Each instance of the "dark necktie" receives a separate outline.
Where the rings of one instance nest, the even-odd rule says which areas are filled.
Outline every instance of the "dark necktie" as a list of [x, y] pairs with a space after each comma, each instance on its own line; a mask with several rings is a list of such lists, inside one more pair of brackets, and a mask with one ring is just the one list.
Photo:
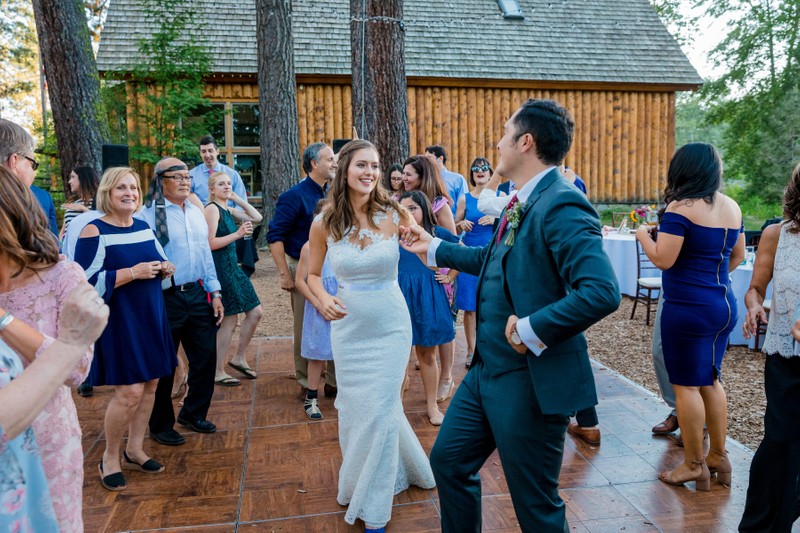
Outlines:
[[512, 210], [519, 200], [518, 194], [514, 196], [507, 205], [499, 226], [497, 236], [496, 242], [499, 244], [502, 238], [506, 231], [508, 224], [508, 212]]
[[155, 202], [155, 233], [158, 240], [163, 248], [169, 241], [169, 236], [165, 201], [161, 185], [161, 181], [162, 177], [157, 175], [151, 182], [150, 186], [148, 207]]

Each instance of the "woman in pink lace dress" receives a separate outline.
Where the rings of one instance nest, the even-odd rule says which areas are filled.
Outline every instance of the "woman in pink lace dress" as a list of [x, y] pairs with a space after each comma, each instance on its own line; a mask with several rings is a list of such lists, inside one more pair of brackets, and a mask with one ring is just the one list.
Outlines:
[[[0, 250], [0, 268], [4, 282], [0, 286], [0, 306], [47, 336], [55, 338], [59, 336], [59, 311], [74, 288], [86, 280], [83, 268], [59, 256], [56, 242], [48, 230], [44, 214], [31, 194], [27, 194], [26, 205], [4, 200], [9, 199], [8, 195], [0, 194], [0, 216], [7, 217], [17, 232], [16, 239], [28, 257], [29, 265], [20, 271], [5, 251]], [[34, 422], [33, 426], [59, 527], [62, 532], [83, 532], [82, 511], [83, 458], [80, 427], [75, 406], [68, 385], [77, 386], [83, 381], [89, 371], [92, 355], [91, 349], [84, 356], [67, 381], [54, 396]], [[0, 173], [0, 190], [16, 177], [3, 169]], [[32, 361], [22, 361], [26, 367]]]

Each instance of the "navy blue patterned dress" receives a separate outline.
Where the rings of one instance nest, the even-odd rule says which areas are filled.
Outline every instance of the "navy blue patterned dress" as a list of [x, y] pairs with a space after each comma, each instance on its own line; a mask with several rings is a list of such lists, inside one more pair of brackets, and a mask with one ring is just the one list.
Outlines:
[[171, 375], [178, 364], [167, 317], [162, 291], [162, 280], [160, 276], [148, 280], [138, 279], [115, 288], [117, 270], [130, 268], [142, 262], [167, 260], [152, 230], [146, 222], [135, 218], [131, 227], [117, 227], [98, 219], [92, 222], [100, 232], [100, 236], [79, 239], [76, 247], [75, 260], [86, 270], [87, 278], [110, 308], [109, 323], [95, 345], [95, 354], [90, 373], [90, 382], [94, 385], [127, 385], [144, 382]]
[[661, 321], [661, 330], [665, 364], [671, 383], [684, 386], [710, 386], [721, 373], [721, 365], [727, 345], [729, 336], [737, 321], [737, 303], [731, 287], [728, 269], [730, 255], [742, 229], [714, 228], [698, 225], [678, 213], [665, 213], [659, 228], [659, 233], [666, 233], [683, 237], [684, 241], [678, 257], [674, 265], [663, 273], [664, 306]]

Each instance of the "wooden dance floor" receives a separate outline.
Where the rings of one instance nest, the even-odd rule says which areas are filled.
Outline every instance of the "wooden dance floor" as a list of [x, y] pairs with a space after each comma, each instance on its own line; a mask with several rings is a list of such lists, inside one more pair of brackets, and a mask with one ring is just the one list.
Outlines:
[[[343, 521], [344, 509], [336, 501], [340, 452], [337, 439], [337, 417], [331, 398], [319, 401], [325, 420], [309, 422], [296, 395], [299, 387], [288, 376], [293, 370], [290, 338], [260, 338], [253, 341], [248, 361], [258, 361], [258, 380], [243, 380], [240, 388], [217, 387], [208, 418], [219, 427], [215, 434], [203, 435], [175, 426], [186, 438], [185, 446], [165, 447], [147, 438], [144, 448], [167, 467], [159, 476], [124, 470], [129, 488], [119, 493], [102, 489], [97, 466], [103, 452], [103, 416], [111, 390], [98, 388], [92, 398], [75, 397], [82, 426], [85, 457], [84, 512], [86, 531], [187, 531], [207, 533], [238, 532], [359, 532], [364, 525], [350, 526]], [[710, 493], [696, 493], [692, 482], [686, 487], [670, 487], [657, 480], [658, 471], [675, 467], [683, 454], [671, 438], [651, 436], [650, 427], [665, 418], [668, 408], [652, 395], [606, 369], [596, 366], [602, 446], [590, 447], [567, 436], [560, 486], [572, 532], [648, 531], [735, 531], [743, 510], [751, 453], [733, 441], [728, 446], [734, 470], [731, 489], [713, 482]], [[481, 473], [483, 485], [483, 531], [520, 532], [497, 454], [489, 458]], [[388, 532], [405, 533], [439, 531], [439, 502], [436, 490], [412, 489], [396, 497]], [[424, 448], [429, 453], [438, 432], [426, 419], [420, 374], [411, 368], [411, 387], [405, 397], [405, 411]], [[461, 341], [456, 352], [457, 384], [464, 377], [464, 345]]]

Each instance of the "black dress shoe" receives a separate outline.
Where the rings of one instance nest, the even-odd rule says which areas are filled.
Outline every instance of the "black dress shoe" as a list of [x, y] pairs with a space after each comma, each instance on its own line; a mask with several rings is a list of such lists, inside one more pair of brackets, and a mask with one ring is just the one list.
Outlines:
[[203, 419], [187, 420], [178, 415], [177, 422], [182, 425], [191, 429], [197, 432], [204, 433], [212, 433], [216, 432], [216, 426], [212, 423], [207, 420]]
[[185, 443], [185, 439], [178, 432], [173, 429], [170, 429], [165, 431], [157, 433], [150, 432], [151, 438], [160, 444], [170, 446], [177, 446], [181, 445]]
[[327, 398], [334, 398], [336, 397], [338, 392], [338, 388], [330, 385], [326, 383], [324, 386], [324, 396]]

